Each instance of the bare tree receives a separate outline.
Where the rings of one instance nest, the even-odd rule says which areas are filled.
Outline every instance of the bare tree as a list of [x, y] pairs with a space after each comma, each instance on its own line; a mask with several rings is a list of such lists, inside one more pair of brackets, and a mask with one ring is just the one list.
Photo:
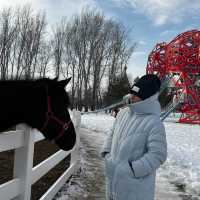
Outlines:
[[47, 42], [44, 41], [40, 46], [37, 58], [35, 64], [37, 67], [36, 66], [36, 71], [39, 75], [40, 78], [44, 78], [48, 73], [50, 70], [50, 66], [49, 68], [51, 57], [52, 55], [50, 42], [47, 41]]
[[66, 25], [65, 23], [65, 19], [62, 19], [60, 24], [58, 24], [53, 32], [52, 46], [53, 52], [53, 57], [54, 61], [53, 62], [54, 64], [55, 76], [58, 77], [60, 76], [60, 73], [62, 69], [63, 56], [64, 50], [65, 32]]
[[0, 15], [0, 60], [1, 78], [3, 80], [8, 79], [9, 73], [9, 61], [11, 53], [11, 49], [16, 35], [16, 27], [12, 22], [12, 12], [11, 8], [7, 8], [9, 9], [4, 9]]
[[90, 108], [95, 109], [102, 104], [102, 83], [108, 78], [108, 84], [112, 84], [115, 80], [124, 70], [127, 65], [131, 55], [135, 47], [135, 43], [128, 41], [128, 33], [125, 27], [115, 21], [105, 18], [103, 14], [97, 11], [92, 11], [84, 9], [80, 15], [73, 16], [69, 22], [64, 17], [53, 29], [52, 34], [45, 35], [45, 29], [47, 25], [45, 18], [45, 14], [40, 12], [34, 13], [31, 6], [27, 5], [16, 9], [6, 9], [0, 12], [0, 67], [1, 79], [19, 79], [21, 78], [32, 79], [36, 77], [44, 77], [48, 74], [53, 74], [58, 77], [72, 77], [71, 86], [71, 91], [72, 107], [76, 107], [81, 110], [83, 105], [87, 111]]
[[37, 59], [39, 52], [40, 44], [43, 39], [43, 35], [45, 26], [45, 15], [41, 13], [34, 14], [33, 11], [29, 5], [15, 9], [11, 8], [4, 9], [0, 14], [1, 18], [0, 19], [0, 59], [1, 75], [1, 79], [5, 79], [9, 78], [14, 79], [18, 79], [21, 77], [30, 78], [34, 78], [36, 70], [37, 63]]
[[107, 75], [108, 77], [109, 83], [112, 83], [126, 65], [134, 49], [134, 45], [131, 45], [131, 41], [127, 42], [126, 32], [124, 27], [120, 24], [112, 20], [107, 20], [102, 13], [94, 11], [90, 11], [86, 9], [80, 15], [73, 16], [70, 22], [63, 22], [57, 28], [54, 34], [54, 56], [56, 75], [60, 75], [61, 71], [63, 76], [72, 76], [72, 97], [74, 104], [73, 106], [78, 106], [80, 110], [84, 104], [86, 112], [90, 106], [94, 110], [99, 105], [99, 98], [101, 98], [101, 87], [102, 81]]

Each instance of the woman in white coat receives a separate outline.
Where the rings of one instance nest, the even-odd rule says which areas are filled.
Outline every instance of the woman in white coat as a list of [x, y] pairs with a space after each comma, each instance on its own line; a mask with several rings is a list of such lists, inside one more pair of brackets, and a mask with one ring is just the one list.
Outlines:
[[158, 93], [161, 84], [160, 81], [156, 75], [145, 75], [136, 82], [131, 90], [131, 98], [132, 104], [121, 110], [118, 114], [112, 129], [108, 134], [101, 153], [102, 157], [105, 158], [105, 169], [107, 188], [106, 200], [154, 200], [156, 169], [166, 160], [167, 154], [167, 147], [165, 130], [163, 124], [160, 119], [161, 110], [158, 100]]

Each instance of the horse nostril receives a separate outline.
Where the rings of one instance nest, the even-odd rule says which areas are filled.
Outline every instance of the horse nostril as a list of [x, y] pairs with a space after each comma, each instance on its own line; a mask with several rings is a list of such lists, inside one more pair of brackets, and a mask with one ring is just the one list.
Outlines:
[[63, 129], [66, 130], [68, 129], [68, 124], [66, 122], [63, 126]]
[[53, 113], [51, 112], [47, 112], [47, 116], [48, 118], [53, 116]]

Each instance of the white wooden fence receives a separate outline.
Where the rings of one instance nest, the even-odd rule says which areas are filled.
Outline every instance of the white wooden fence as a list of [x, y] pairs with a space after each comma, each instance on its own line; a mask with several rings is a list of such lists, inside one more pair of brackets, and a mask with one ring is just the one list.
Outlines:
[[79, 130], [81, 119], [80, 112], [76, 111], [73, 111], [72, 116], [72, 120], [75, 126], [76, 131], [77, 135], [77, 139], [75, 147], [71, 150], [66, 152], [61, 150], [57, 152], [33, 168], [34, 143], [44, 139], [44, 138], [40, 133], [35, 130], [31, 130], [31, 128], [25, 125], [18, 125], [16, 131], [5, 132], [0, 134], [0, 152], [15, 149], [14, 164], [14, 168], [13, 179], [5, 183], [0, 185], [0, 200], [8, 200], [12, 199], [17, 200], [29, 200], [31, 193], [31, 186], [62, 160], [70, 154], [71, 154], [71, 159], [69, 168], [61, 175], [58, 179], [40, 199], [41, 200], [51, 200], [70, 176], [78, 169], [78, 160], [79, 134]]

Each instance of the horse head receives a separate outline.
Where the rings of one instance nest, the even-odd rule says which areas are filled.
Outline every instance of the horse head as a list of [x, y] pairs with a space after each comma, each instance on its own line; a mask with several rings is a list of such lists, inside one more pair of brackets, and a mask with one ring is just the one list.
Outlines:
[[68, 109], [70, 102], [69, 97], [65, 89], [66, 86], [69, 82], [71, 78], [67, 78], [69, 79], [59, 81], [56, 79], [50, 80], [52, 79], [41, 79], [35, 82], [39, 82], [42, 86], [44, 92], [43, 99], [44, 104], [41, 105], [45, 106], [41, 109], [43, 113], [40, 113], [41, 118], [37, 119], [41, 121], [40, 122], [37, 128], [38, 128], [41, 133], [48, 139], [54, 142], [58, 145], [58, 147], [64, 150], [68, 150], [72, 149], [75, 143], [76, 139], [75, 129], [69, 114]]

